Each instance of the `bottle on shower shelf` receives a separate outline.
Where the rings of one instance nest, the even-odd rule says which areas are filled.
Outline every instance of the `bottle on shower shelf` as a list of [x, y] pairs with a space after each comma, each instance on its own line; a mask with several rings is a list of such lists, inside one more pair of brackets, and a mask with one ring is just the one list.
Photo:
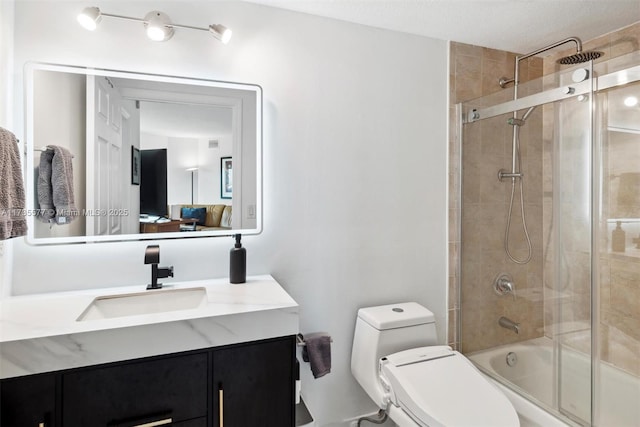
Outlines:
[[616, 227], [612, 233], [612, 251], [617, 252], [624, 252], [626, 245], [625, 241], [626, 235], [625, 237], [625, 232], [621, 227], [621, 221], [616, 221]]

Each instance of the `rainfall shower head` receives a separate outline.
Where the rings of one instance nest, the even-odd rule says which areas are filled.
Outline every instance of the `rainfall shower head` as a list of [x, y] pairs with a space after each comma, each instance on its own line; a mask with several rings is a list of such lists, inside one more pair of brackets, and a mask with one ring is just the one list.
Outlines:
[[566, 56], [559, 59], [556, 62], [560, 64], [578, 64], [597, 59], [603, 55], [603, 52], [597, 51], [579, 51], [572, 55]]
[[[505, 88], [509, 83], [514, 83], [516, 87], [519, 83], [518, 78], [519, 67], [520, 61], [526, 59], [562, 45], [569, 42], [575, 43], [576, 47], [576, 53], [572, 55], [566, 56], [559, 59], [556, 62], [560, 64], [578, 64], [599, 58], [605, 53], [597, 51], [582, 51], [582, 43], [580, 39], [576, 37], [571, 37], [536, 50], [524, 55], [516, 56], [515, 61], [515, 74], [514, 78], [501, 77], [498, 82], [501, 88]], [[514, 97], [516, 94], [514, 91]]]

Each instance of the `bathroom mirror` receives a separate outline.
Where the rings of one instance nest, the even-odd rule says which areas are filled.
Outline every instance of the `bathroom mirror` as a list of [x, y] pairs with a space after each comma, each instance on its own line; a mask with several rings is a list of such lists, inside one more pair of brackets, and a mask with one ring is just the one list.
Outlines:
[[[32, 63], [25, 68], [26, 106], [26, 182], [28, 241], [34, 244], [50, 244], [216, 236], [260, 233], [262, 225], [262, 91], [258, 85], [47, 64]], [[75, 209], [67, 203], [74, 200]]]

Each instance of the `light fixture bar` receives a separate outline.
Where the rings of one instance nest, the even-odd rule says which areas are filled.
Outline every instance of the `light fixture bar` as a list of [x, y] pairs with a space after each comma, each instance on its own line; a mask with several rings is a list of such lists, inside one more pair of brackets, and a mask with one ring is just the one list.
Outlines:
[[[100, 22], [102, 17], [105, 17], [142, 23], [147, 27], [149, 37], [156, 41], [162, 41], [167, 40], [173, 36], [173, 28], [195, 30], [209, 32], [216, 38], [226, 44], [231, 37], [231, 30], [220, 24], [212, 24], [207, 28], [171, 23], [167, 15], [157, 11], [149, 12], [144, 19], [120, 15], [106, 13], [102, 13], [98, 7], [86, 7], [78, 16], [78, 21], [86, 28], [90, 30], [94, 30]], [[163, 38], [154, 37], [149, 34], [149, 28], [150, 26], [163, 27], [171, 31], [166, 31]], [[150, 17], [156, 18], [156, 14], [158, 19], [150, 19]]]
[[[144, 19], [113, 14], [101, 13], [102, 16], [107, 17], [143, 23], [148, 23]], [[166, 25], [167, 27], [183, 29], [187, 29], [204, 31], [208, 32], [209, 28], [198, 27], [171, 23]]]
[[108, 17], [118, 19], [131, 21], [143, 23], [146, 22], [142, 19], [133, 17], [130, 17], [119, 15], [104, 13], [100, 12], [101, 16], [106, 17]]
[[176, 24], [174, 24], [172, 22], [171, 26], [175, 28], [188, 29], [204, 31], [209, 31], [209, 29], [200, 27], [191, 26]]

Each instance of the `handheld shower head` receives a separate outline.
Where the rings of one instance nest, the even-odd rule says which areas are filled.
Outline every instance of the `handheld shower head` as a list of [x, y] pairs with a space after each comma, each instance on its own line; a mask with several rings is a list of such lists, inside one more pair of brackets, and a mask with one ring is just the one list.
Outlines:
[[517, 117], [509, 118], [507, 121], [508, 124], [514, 126], [523, 126], [530, 115], [535, 109], [538, 106], [531, 106], [525, 113], [522, 117], [518, 119]]
[[575, 54], [563, 57], [555, 61], [560, 64], [578, 64], [597, 59], [605, 53], [598, 51], [580, 51]]
[[530, 114], [534, 111], [537, 106], [532, 106], [527, 110], [521, 119], [524, 121], [526, 121]]

